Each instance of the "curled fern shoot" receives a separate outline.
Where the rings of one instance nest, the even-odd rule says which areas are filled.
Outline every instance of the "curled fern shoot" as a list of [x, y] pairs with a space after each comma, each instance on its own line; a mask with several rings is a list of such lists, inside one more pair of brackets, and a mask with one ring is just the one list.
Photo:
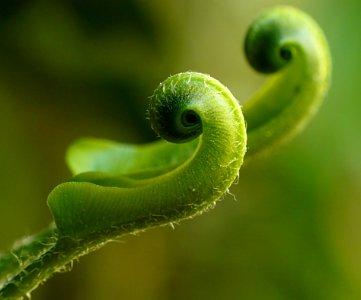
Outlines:
[[105, 236], [116, 236], [125, 232], [130, 232], [187, 218], [203, 211], [211, 206], [224, 194], [236, 177], [243, 160], [246, 144], [245, 126], [240, 107], [230, 92], [215, 79], [199, 73], [189, 72], [170, 77], [159, 86], [152, 97], [150, 108], [150, 118], [153, 129], [166, 140], [179, 143], [186, 142], [199, 136], [197, 148], [191, 157], [175, 167], [150, 177], [146, 175], [137, 177], [121, 176], [98, 172], [82, 173], [72, 179], [72, 182], [64, 183], [55, 188], [49, 196], [48, 202], [60, 235], [78, 239], [101, 239]]
[[1, 296], [20, 296], [26, 294], [53, 273], [60, 270], [75, 258], [97, 248], [107, 242], [124, 234], [137, 232], [156, 226], [168, 224], [192, 217], [205, 211], [214, 206], [215, 202], [225, 193], [238, 175], [246, 149], [246, 129], [240, 106], [228, 89], [216, 80], [207, 75], [193, 72], [187, 72], [170, 77], [157, 88], [150, 102], [150, 118], [153, 129], [162, 137], [169, 141], [183, 143], [196, 138], [197, 146], [193, 154], [182, 163], [170, 168], [163, 169], [156, 174], [146, 171], [135, 176], [112, 175], [108, 173], [96, 172], [82, 173], [74, 177], [68, 182], [59, 185], [49, 195], [48, 204], [54, 218], [55, 224], [54, 234], [58, 241], [44, 254], [34, 261], [8, 282], [0, 292]]
[[254, 97], [244, 104], [243, 111], [247, 124], [248, 148], [247, 155], [251, 156], [266, 151], [278, 144], [288, 140], [300, 131], [317, 111], [329, 87], [331, 68], [331, 61], [327, 42], [322, 31], [313, 19], [301, 11], [291, 7], [286, 6], [275, 8], [261, 15], [248, 30], [244, 46], [247, 59], [254, 69], [261, 73], [270, 74], [270, 78]]
[[[265, 153], [279, 145], [289, 140], [304, 128], [318, 110], [328, 90], [331, 71], [331, 60], [327, 41], [321, 29], [313, 19], [303, 12], [295, 8], [287, 6], [281, 6], [269, 10], [259, 16], [249, 28], [245, 39], [244, 46], [246, 57], [251, 66], [258, 72], [268, 75], [268, 79], [259, 91], [250, 99], [244, 103], [242, 109], [247, 125], [247, 133], [248, 139], [246, 160], [259, 154]], [[71, 171], [76, 174], [88, 171], [101, 171], [119, 174], [137, 173], [146, 169], [150, 171], [178, 164], [191, 155], [198, 144], [194, 143], [182, 145], [176, 145], [159, 140], [150, 144], [146, 147], [118, 143], [102, 139], [90, 138], [82, 138], [69, 147], [66, 158]], [[155, 160], [147, 158], [156, 157], [160, 153]]]
[[66, 159], [73, 176], [70, 180], [55, 187], [48, 197], [48, 205], [55, 221], [47, 229], [34, 237], [23, 241], [10, 252], [0, 256], [0, 299], [22, 299], [55, 272], [66, 270], [73, 260], [123, 235], [177, 222], [200, 214], [211, 208], [227, 191], [236, 178], [244, 159], [263, 153], [294, 136], [311, 118], [319, 107], [328, 88], [331, 65], [327, 43], [321, 30], [311, 18], [299, 10], [289, 7], [277, 7], [261, 15], [249, 28], [244, 47], [247, 59], [256, 71], [267, 74], [270, 78], [256, 95], [244, 104], [242, 109], [229, 90], [218, 81], [207, 75], [194, 72], [181, 73], [170, 77], [158, 86], [150, 100], [149, 113], [152, 128], [162, 139], [146, 145], [129, 145], [101, 139], [81, 139], [69, 147]]

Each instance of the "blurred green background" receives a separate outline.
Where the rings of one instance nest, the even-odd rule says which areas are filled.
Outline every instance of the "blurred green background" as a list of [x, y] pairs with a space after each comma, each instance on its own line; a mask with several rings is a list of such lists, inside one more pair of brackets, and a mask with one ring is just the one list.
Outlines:
[[361, 42], [361, 2], [353, 0], [282, 1], [206, 0], [106, 0], [65, 0], [57, 2], [41, 0], [19, 0], [0, 2], [0, 167], [0, 249], [9, 249], [16, 238], [39, 231], [52, 220], [46, 205], [46, 197], [53, 187], [70, 176], [63, 159], [66, 147], [76, 138], [86, 136], [109, 138], [123, 142], [140, 143], [155, 139], [145, 116], [148, 98], [159, 82], [171, 74], [191, 70], [208, 73], [226, 85], [242, 103], [261, 87], [265, 77], [255, 73], [246, 63], [242, 50], [242, 43], [247, 27], [262, 10], [278, 4], [289, 4], [301, 8], [313, 16], [325, 31], [330, 43], [334, 68], [332, 87], [320, 112], [303, 133], [286, 146], [242, 168], [239, 181], [231, 190], [237, 200], [229, 195], [209, 213], [176, 226], [175, 230], [166, 227], [148, 231], [138, 236], [129, 236], [81, 259], [70, 273], [58, 274], [32, 294], [33, 299], [66, 299], [70, 300], [99, 299], [161, 300], [166, 299], [264, 299], [268, 300], [299, 299], [361, 299], [361, 103], [360, 64]]

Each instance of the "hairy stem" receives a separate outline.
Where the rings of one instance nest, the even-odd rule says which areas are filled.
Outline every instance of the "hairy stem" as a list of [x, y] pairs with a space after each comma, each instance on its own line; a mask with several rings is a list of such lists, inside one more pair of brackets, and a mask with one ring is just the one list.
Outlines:
[[18, 299], [24, 297], [55, 272], [66, 270], [73, 260], [120, 236], [186, 219], [202, 213], [214, 206], [234, 181], [243, 162], [247, 144], [247, 158], [263, 153], [292, 137], [303, 128], [318, 109], [328, 88], [331, 69], [329, 50], [324, 35], [316, 23], [304, 13], [291, 7], [278, 7], [261, 15], [250, 27], [245, 42], [246, 57], [254, 69], [262, 73], [270, 74], [270, 78], [258, 93], [244, 105], [243, 110], [247, 125], [247, 130], [240, 106], [226, 87], [209, 76], [194, 72], [181, 73], [169, 78], [159, 85], [150, 101], [149, 114], [152, 127], [164, 140], [144, 145], [127, 145], [100, 139], [80, 139], [69, 148], [66, 159], [74, 177], [68, 182], [60, 184], [49, 195], [47, 202], [56, 223], [43, 232], [24, 241], [9, 253], [0, 255], [0, 278], [4, 283], [0, 290], [0, 299]]
[[17, 273], [21, 269], [25, 267], [32, 261], [40, 256], [44, 253], [55, 244], [57, 238], [54, 231], [54, 226], [50, 226], [50, 227], [36, 235], [26, 237], [19, 241], [15, 243], [14, 247], [10, 252], [0, 255], [0, 281], [5, 281], [8, 277]]
[[157, 88], [151, 100], [150, 109], [150, 117], [153, 129], [161, 136], [170, 141], [180, 143], [196, 139], [197, 147], [191, 157], [171, 168], [167, 167], [159, 173], [146, 170], [136, 176], [120, 176], [109, 173], [89, 172], [74, 177], [71, 181], [59, 185], [49, 195], [48, 204], [55, 221], [58, 238], [57, 243], [39, 257], [35, 257], [25, 268], [9, 280], [0, 291], [0, 296], [9, 299], [26, 295], [52, 274], [60, 270], [73, 259], [89, 252], [109, 241], [124, 234], [131, 233], [189, 218], [202, 213], [212, 207], [215, 203], [228, 189], [238, 175], [246, 149], [246, 131], [243, 116], [239, 105], [227, 88], [216, 80], [206, 75], [193, 72], [187, 72], [170, 77]]

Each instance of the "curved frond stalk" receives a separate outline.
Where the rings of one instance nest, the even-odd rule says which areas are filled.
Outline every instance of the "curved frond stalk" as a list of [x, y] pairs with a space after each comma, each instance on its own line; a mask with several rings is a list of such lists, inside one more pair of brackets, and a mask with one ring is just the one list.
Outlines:
[[226, 87], [216, 80], [206, 75], [193, 72], [187, 72], [170, 77], [157, 88], [150, 102], [150, 118], [153, 129], [161, 136], [169, 141], [181, 143], [197, 138], [197, 147], [192, 155], [182, 163], [159, 174], [140, 176], [136, 178], [114, 175], [110, 173], [92, 172], [80, 174], [70, 181], [59, 185], [49, 195], [48, 204], [55, 220], [57, 241], [49, 250], [28, 265], [8, 282], [0, 291], [0, 298], [20, 297], [27, 294], [55, 272], [60, 271], [74, 259], [89, 252], [122, 235], [144, 230], [156, 226], [164, 225], [200, 214], [212, 207], [228, 189], [238, 175], [246, 149], [246, 129], [240, 106]]
[[277, 145], [290, 139], [304, 127], [318, 110], [328, 89], [331, 71], [331, 62], [329, 50], [326, 39], [322, 31], [314, 20], [300, 10], [286, 6], [274, 8], [260, 16], [251, 26], [248, 31], [245, 43], [245, 53], [250, 64], [259, 72], [271, 75], [267, 82], [255, 96], [244, 104], [243, 111], [247, 124], [248, 146], [247, 157], [267, 151]]
[[289, 139], [302, 129], [318, 109], [328, 88], [331, 69], [330, 56], [326, 40], [320, 28], [311, 18], [299, 10], [289, 7], [277, 7], [263, 14], [253, 23], [248, 31], [245, 42], [246, 57], [255, 70], [271, 76], [259, 92], [243, 106], [244, 119], [240, 106], [227, 88], [210, 76], [194, 72], [181, 73], [169, 78], [159, 85], [150, 101], [149, 112], [152, 127], [163, 140], [144, 145], [127, 145], [101, 139], [81, 139], [69, 148], [66, 159], [74, 177], [68, 182], [60, 184], [49, 194], [48, 203], [56, 224], [14, 248], [11, 253], [0, 255], [0, 280], [5, 281], [0, 289], [0, 299], [20, 299], [28, 294], [55, 272], [67, 270], [73, 260], [102, 246], [117, 237], [193, 217], [213, 207], [227, 190], [238, 175], [247, 148], [246, 159], [262, 153]]
[[[303, 12], [295, 8], [287, 6], [281, 6], [269, 10], [259, 16], [249, 28], [245, 39], [244, 46], [246, 56], [251, 66], [257, 71], [269, 76], [268, 80], [256, 94], [243, 105], [242, 109], [247, 125], [247, 131], [248, 139], [246, 160], [259, 154], [264, 153], [289, 140], [304, 128], [318, 110], [327, 92], [330, 83], [331, 71], [331, 60], [327, 41], [321, 29], [313, 19]], [[89, 171], [95, 171], [108, 172], [116, 174], [136, 174], [141, 171], [160, 172], [166, 167], [173, 167], [190, 157], [197, 146], [196, 142], [180, 145], [168, 143], [162, 140], [151, 143], [143, 146], [123, 144], [105, 140], [92, 138], [84, 138], [77, 141], [70, 146], [67, 153], [67, 162], [73, 174]], [[158, 157], [153, 160], [149, 157]]]

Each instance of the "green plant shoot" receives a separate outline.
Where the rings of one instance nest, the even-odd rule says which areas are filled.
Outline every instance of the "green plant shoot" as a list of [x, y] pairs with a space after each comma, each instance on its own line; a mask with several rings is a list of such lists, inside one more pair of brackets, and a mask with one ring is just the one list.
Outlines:
[[0, 299], [21, 299], [56, 272], [62, 271], [75, 259], [97, 249], [107, 243], [126, 234], [142, 231], [152, 227], [166, 225], [199, 215], [213, 207], [228, 190], [236, 178], [244, 160], [267, 151], [288, 140], [303, 128], [318, 109], [329, 86], [331, 67], [329, 50], [323, 32], [310, 17], [295, 8], [287, 7], [277, 7], [261, 15], [249, 28], [244, 47], [247, 59], [254, 69], [270, 77], [263, 87], [242, 108], [229, 90], [217, 80], [207, 75], [195, 72], [182, 73], [169, 77], [156, 88], [149, 105], [149, 118], [153, 129], [162, 139], [146, 145], [129, 145], [101, 139], [87, 138], [78, 140], [70, 146], [65, 158], [74, 176], [70, 180], [55, 187], [48, 197], [48, 205], [55, 221], [40, 234], [27, 238], [9, 253], [0, 256]]

